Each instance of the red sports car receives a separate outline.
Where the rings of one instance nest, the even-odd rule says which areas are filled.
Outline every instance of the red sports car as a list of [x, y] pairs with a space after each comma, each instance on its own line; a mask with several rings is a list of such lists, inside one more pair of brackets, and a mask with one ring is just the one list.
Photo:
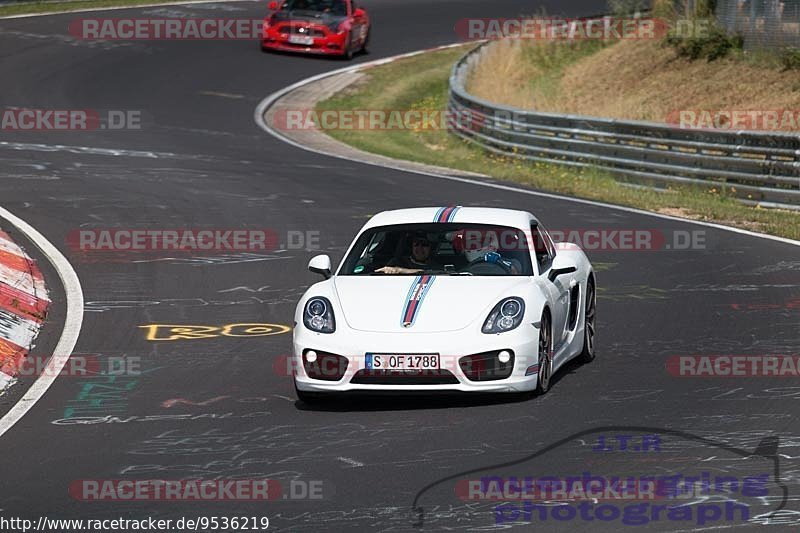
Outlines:
[[262, 50], [275, 50], [340, 56], [349, 59], [358, 51], [365, 51], [369, 41], [370, 31], [370, 21], [367, 13], [364, 9], [357, 6], [355, 0], [288, 0], [281, 3], [272, 0], [268, 6], [271, 12], [264, 20], [261, 44]]

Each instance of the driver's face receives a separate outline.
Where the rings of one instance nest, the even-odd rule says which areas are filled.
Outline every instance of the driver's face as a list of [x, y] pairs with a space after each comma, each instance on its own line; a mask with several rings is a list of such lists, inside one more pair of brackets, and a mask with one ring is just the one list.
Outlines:
[[414, 239], [412, 242], [412, 256], [416, 261], [425, 262], [429, 258], [431, 251], [431, 246], [430, 242], [424, 239]]

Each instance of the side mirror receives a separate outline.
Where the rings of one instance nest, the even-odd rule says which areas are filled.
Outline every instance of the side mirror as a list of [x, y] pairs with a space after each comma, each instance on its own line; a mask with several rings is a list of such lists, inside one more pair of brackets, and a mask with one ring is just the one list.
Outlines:
[[321, 275], [327, 279], [331, 278], [332, 275], [331, 270], [331, 261], [329, 255], [319, 255], [312, 258], [308, 264], [308, 268], [310, 271]]
[[552, 282], [560, 275], [572, 273], [577, 271], [577, 267], [572, 259], [565, 254], [558, 254], [554, 259], [547, 278]]
[[361, 8], [356, 8], [353, 14], [354, 17], [364, 17], [366, 14], [365, 10]]
[[274, 11], [278, 9], [279, 7], [279, 3], [276, 1], [270, 1], [268, 5], [268, 9]]

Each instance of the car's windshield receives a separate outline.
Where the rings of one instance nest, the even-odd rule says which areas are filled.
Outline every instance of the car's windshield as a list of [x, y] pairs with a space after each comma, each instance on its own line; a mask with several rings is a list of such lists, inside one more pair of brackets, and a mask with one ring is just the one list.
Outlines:
[[509, 227], [475, 224], [434, 223], [430, 224], [411, 224], [376, 227], [365, 232], [360, 236], [343, 263], [338, 275], [404, 275], [435, 274], [473, 276], [532, 276], [531, 258], [525, 233], [521, 230]]
[[338, 16], [343, 16], [347, 14], [347, 9], [345, 0], [288, 0], [284, 5], [282, 9], [290, 11], [297, 11], [297, 10], [327, 13]]

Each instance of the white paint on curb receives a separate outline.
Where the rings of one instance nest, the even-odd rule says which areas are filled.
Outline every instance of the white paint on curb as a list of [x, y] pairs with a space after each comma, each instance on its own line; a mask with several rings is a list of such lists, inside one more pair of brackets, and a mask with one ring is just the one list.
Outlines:
[[335, 75], [351, 73], [429, 52], [462, 46], [463, 42], [399, 55], [338, 69], [325, 73], [313, 76], [295, 83], [268, 96], [259, 103], [254, 112], [254, 118], [257, 125], [263, 130], [274, 137], [293, 146], [311, 152], [344, 160], [462, 183], [529, 195], [566, 201], [653, 217], [662, 219], [703, 226], [796, 246], [800, 246], [800, 241], [751, 231], [715, 223], [689, 219], [591, 200], [569, 197], [551, 193], [540, 192], [504, 184], [485, 182], [479, 180], [405, 168], [399, 165], [392, 165], [370, 161], [324, 151], [302, 145], [269, 126], [264, 119], [264, 115], [271, 106], [285, 95], [301, 87]]
[[113, 6], [94, 8], [88, 8], [73, 10], [56, 11], [43, 13], [20, 14], [16, 15], [0, 16], [0, 20], [37, 17], [74, 13], [80, 13], [102, 11], [156, 7], [181, 5], [217, 3], [234, 3], [243, 2], [260, 3], [256, 0], [185, 0], [183, 1], [171, 1], [158, 3], [124, 6]]
[[0, 217], [8, 221], [36, 245], [55, 268], [63, 285], [66, 298], [66, 317], [61, 336], [47, 365], [41, 376], [37, 379], [20, 400], [0, 419], [0, 437], [15, 425], [36, 403], [46, 392], [58, 376], [70, 357], [79, 337], [82, 324], [84, 303], [82, 289], [77, 275], [71, 265], [58, 249], [33, 227], [0, 206]]

